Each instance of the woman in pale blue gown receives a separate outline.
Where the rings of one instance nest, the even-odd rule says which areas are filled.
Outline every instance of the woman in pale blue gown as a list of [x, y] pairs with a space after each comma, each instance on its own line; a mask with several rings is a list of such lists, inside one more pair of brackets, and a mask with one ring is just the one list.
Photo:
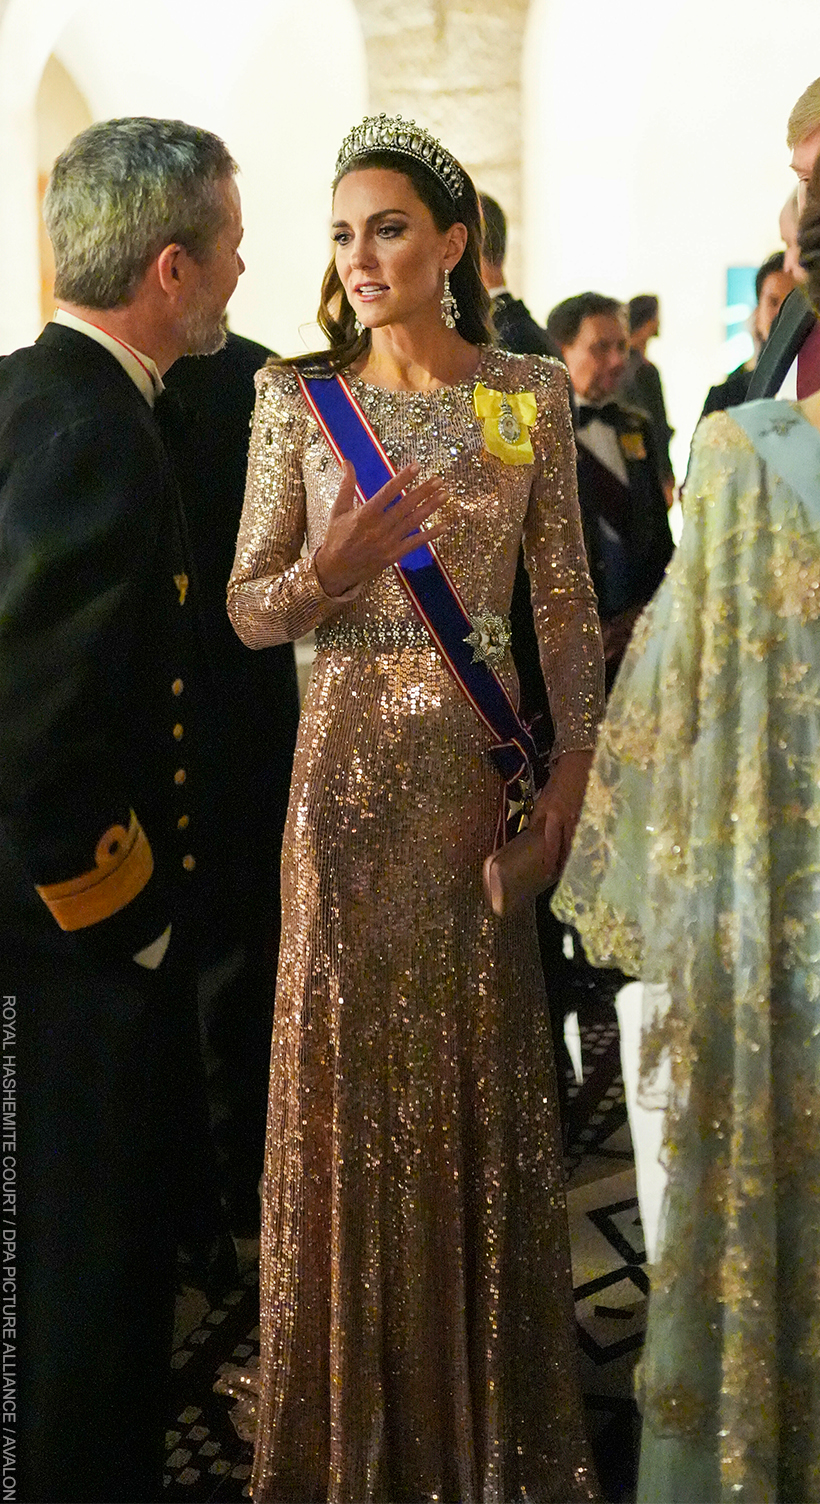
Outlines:
[[[684, 502], [685, 532], [666, 579], [638, 626], [610, 702], [575, 843], [555, 904], [561, 917], [578, 927], [591, 959], [657, 984], [644, 1024], [640, 1078], [646, 1102], [666, 1067], [664, 1152], [669, 1176], [639, 1389], [645, 1418], [638, 1495], [641, 1504], [796, 1504], [820, 1500], [820, 393], [800, 403], [762, 401], [707, 418], [697, 431]], [[809, 294], [820, 310], [820, 163], [800, 235]]]

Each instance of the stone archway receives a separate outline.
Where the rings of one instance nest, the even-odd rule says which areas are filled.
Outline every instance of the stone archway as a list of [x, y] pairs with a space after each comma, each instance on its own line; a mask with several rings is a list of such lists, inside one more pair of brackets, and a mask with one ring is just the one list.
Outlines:
[[461, 161], [478, 186], [498, 198], [508, 216], [510, 228], [508, 269], [512, 286], [519, 286], [521, 275], [522, 159], [522, 50], [530, 0], [414, 0], [354, 0], [362, 21], [367, 56], [370, 110], [416, 118], [435, 133]]
[[[354, 0], [364, 33], [370, 112], [386, 111], [420, 119], [454, 151], [479, 185], [499, 198], [510, 221], [509, 275], [516, 288], [521, 279], [522, 157], [522, 46], [530, 0], [434, 0]], [[39, 326], [37, 163], [35, 112], [36, 90], [47, 60], [79, 2], [71, 0], [0, 0], [0, 202], [4, 209], [0, 226], [0, 284], [4, 294], [0, 311], [0, 354], [30, 340]]]
[[[231, 309], [241, 330], [285, 352], [317, 337], [310, 329], [326, 259], [327, 193], [336, 141], [366, 107], [364, 40], [352, 0], [247, 0], [227, 38], [220, 26], [221, 0], [178, 0], [165, 27], [162, 54], [154, 54], [152, 39], [163, 21], [165, 0], [142, 0], [143, 28], [133, 35], [129, 0], [0, 0], [0, 354], [32, 341], [41, 328], [37, 127], [37, 92], [48, 59], [53, 53], [86, 99], [93, 119], [132, 114], [179, 116], [216, 131], [228, 141], [243, 170], [248, 275], [243, 278]], [[334, 46], [316, 51], [316, 36], [332, 36]]]
[[36, 6], [29, 0], [0, 0], [0, 201], [3, 219], [0, 228], [0, 286], [4, 290], [0, 306], [0, 355], [29, 341], [40, 324], [40, 264], [38, 238], [38, 175], [36, 109], [37, 90], [47, 60], [60, 31], [76, 5], [76, 0], [39, 0]]

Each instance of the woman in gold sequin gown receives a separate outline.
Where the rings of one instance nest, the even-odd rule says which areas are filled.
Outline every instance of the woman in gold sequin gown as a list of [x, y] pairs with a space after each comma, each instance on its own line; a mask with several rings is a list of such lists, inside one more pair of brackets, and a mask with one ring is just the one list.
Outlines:
[[[389, 150], [347, 154], [334, 196], [336, 265], [327, 276], [323, 303], [334, 354], [409, 491], [403, 520], [384, 508], [399, 484], [360, 510], [286, 363], [260, 372], [246, 501], [229, 595], [231, 616], [243, 640], [256, 649], [316, 630], [316, 660], [302, 713], [283, 857], [283, 937], [277, 987], [263, 1212], [261, 1374], [253, 1498], [357, 1504], [428, 1500], [465, 1504], [586, 1500], [597, 1496], [584, 1441], [550, 1036], [532, 911], [497, 921], [484, 906], [480, 869], [494, 839], [501, 784], [487, 751], [491, 739], [438, 655], [389, 564], [408, 550], [407, 535], [419, 522], [439, 533], [438, 548], [469, 608], [507, 614], [522, 532], [533, 584], [536, 619], [558, 738], [554, 775], [536, 810], [558, 858], [577, 814], [602, 701], [600, 638], [579, 528], [565, 373], [555, 362], [506, 355], [486, 345], [485, 299], [478, 275], [478, 210], [471, 182], [455, 197], [424, 165]], [[499, 392], [532, 391], [537, 404], [532, 463], [509, 465], [489, 452], [472, 404], [476, 381]], [[452, 271], [462, 332], [442, 322], [443, 271]], [[515, 672], [507, 655], [499, 672], [514, 693]]]

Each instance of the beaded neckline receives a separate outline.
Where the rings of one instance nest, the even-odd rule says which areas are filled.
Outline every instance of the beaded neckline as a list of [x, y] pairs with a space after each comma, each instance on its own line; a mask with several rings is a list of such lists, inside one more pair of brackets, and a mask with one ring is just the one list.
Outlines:
[[365, 380], [359, 376], [345, 373], [345, 378], [352, 387], [356, 387], [359, 393], [372, 393], [391, 398], [421, 399], [425, 401], [441, 398], [445, 394], [472, 391], [476, 383], [481, 377], [488, 355], [494, 353], [494, 347], [484, 345], [480, 350], [479, 362], [473, 375], [460, 382], [442, 386], [428, 391], [416, 391], [383, 387]]

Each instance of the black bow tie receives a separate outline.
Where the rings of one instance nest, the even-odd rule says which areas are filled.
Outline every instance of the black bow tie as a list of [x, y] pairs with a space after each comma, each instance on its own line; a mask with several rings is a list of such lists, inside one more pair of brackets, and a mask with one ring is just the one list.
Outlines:
[[616, 402], [610, 402], [600, 407], [583, 403], [579, 404], [577, 423], [577, 428], [581, 429], [596, 419], [613, 427], [618, 427], [621, 415], [621, 410]]

